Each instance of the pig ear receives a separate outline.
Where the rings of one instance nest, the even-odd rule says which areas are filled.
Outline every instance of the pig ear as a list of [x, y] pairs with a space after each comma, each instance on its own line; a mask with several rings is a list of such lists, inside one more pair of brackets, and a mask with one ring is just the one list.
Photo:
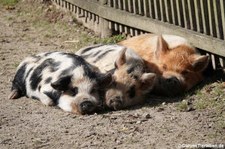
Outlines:
[[196, 72], [201, 72], [206, 69], [207, 65], [208, 67], [209, 60], [209, 56], [203, 55], [205, 56], [200, 56], [196, 58], [192, 64], [193, 67]]
[[112, 74], [110, 73], [108, 73], [104, 75], [99, 78], [99, 84], [100, 88], [108, 87], [112, 82], [113, 81], [112, 76]]
[[152, 73], [144, 73], [141, 77], [141, 89], [145, 90], [149, 90], [153, 88], [155, 84], [156, 80], [156, 74]]
[[166, 42], [163, 38], [161, 34], [158, 38], [156, 47], [155, 52], [156, 59], [157, 58], [159, 58], [161, 54], [167, 52], [168, 50], [168, 46]]
[[68, 89], [68, 86], [71, 81], [71, 77], [73, 76], [67, 76], [63, 77], [52, 83], [51, 84], [52, 87], [57, 90], [64, 91]]
[[126, 51], [126, 48], [124, 48], [120, 51], [119, 56], [116, 60], [115, 64], [115, 68], [119, 68], [124, 64], [126, 63], [126, 53], [125, 55]]

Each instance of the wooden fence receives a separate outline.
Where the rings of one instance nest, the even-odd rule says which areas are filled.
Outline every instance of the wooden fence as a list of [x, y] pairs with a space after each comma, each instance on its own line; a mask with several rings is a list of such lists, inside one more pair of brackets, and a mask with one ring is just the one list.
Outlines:
[[78, 21], [82, 22], [84, 26], [90, 28], [103, 37], [109, 36], [114, 32], [121, 33], [134, 36], [148, 32], [159, 34], [172, 34], [182, 36], [188, 40], [196, 47], [203, 50], [211, 56], [212, 62], [214, 68], [220, 67], [225, 68], [225, 63], [224, 59], [225, 55], [225, 0], [52, 0], [56, 4], [74, 13]]

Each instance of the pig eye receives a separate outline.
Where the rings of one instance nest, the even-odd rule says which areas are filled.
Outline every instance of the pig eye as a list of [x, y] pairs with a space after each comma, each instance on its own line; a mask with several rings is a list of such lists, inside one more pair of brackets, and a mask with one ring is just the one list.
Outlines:
[[136, 75], [132, 75], [130, 76], [136, 80], [138, 80], [138, 76]]
[[165, 70], [167, 70], [167, 65], [163, 64], [162, 68]]
[[190, 72], [187, 70], [185, 70], [181, 72], [182, 75], [186, 75]]
[[113, 81], [110, 86], [112, 87], [116, 87], [117, 83], [116, 85], [116, 81]]
[[92, 88], [91, 92], [89, 93], [93, 94], [97, 92], [97, 89], [96, 88]]
[[78, 88], [77, 87], [75, 87], [71, 89], [70, 88], [70, 92], [71, 96], [75, 96], [78, 92]]
[[131, 98], [135, 97], [136, 94], [135, 89], [135, 85], [134, 85], [132, 86], [131, 86], [127, 92], [127, 93], [130, 99]]

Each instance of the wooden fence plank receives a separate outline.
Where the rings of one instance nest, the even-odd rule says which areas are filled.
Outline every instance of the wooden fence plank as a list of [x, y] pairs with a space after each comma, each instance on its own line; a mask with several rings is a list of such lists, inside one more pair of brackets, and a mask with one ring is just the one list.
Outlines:
[[154, 4], [152, 0], [147, 1], [149, 2], [149, 16], [150, 18], [154, 18], [154, 6], [153, 8]]
[[172, 23], [172, 18], [171, 9], [171, 5], [170, 0], [166, 0], [165, 3], [165, 11], [166, 15], [165, 13], [166, 17], [166, 21], [170, 23]]
[[159, 0], [159, 5], [160, 11], [161, 21], [165, 22], [165, 19], [163, 5], [163, 0]]
[[132, 0], [128, 0], [128, 10], [131, 14], [133, 12], [132, 9]]
[[171, 4], [172, 16], [172, 23], [175, 25], [179, 24], [178, 23], [177, 18], [176, 15], [177, 17], [176, 13], [177, 15], [176, 10], [176, 4], [174, 0], [171, 0]]
[[157, 19], [158, 21], [159, 17], [158, 9], [159, 11], [157, 3], [158, 0], [154, 0], [154, 6], [155, 10], [154, 8], [155, 12], [155, 19]]
[[183, 14], [183, 18], [184, 16], [183, 22], [184, 20], [183, 24], [184, 22], [184, 28], [187, 28], [185, 29], [189, 28], [188, 25], [188, 19], [190, 18], [187, 17], [188, 13], [188, 10], [186, 8], [187, 4], [186, 0], [182, 0], [182, 6], [183, 12], [182, 10]]
[[181, 26], [182, 26], [181, 18], [181, 14], [180, 11], [181, 13], [180, 8], [180, 0], [176, 0], [176, 9], [177, 13], [178, 25]]
[[225, 0], [221, 0], [220, 2], [221, 10], [221, 17], [222, 21], [221, 19], [222, 23], [222, 25], [221, 23], [223, 32], [223, 38], [221, 39], [225, 40]]
[[149, 4], [147, 0], [145, 0], [143, 1], [143, 5], [144, 11], [143, 9], [144, 14], [143, 15], [147, 17], [149, 16]]
[[189, 11], [188, 10], [189, 14], [190, 24], [190, 29], [193, 30], [194, 30], [194, 20], [193, 22], [194, 16], [193, 17], [194, 13], [192, 5], [193, 1], [191, 0], [187, 0], [188, 9]]
[[198, 4], [198, 1], [195, 0], [194, 3], [195, 12], [195, 16], [196, 22], [197, 32], [200, 32], [200, 12], [199, 8], [200, 8]]
[[220, 29], [219, 26], [218, 13], [217, 14], [218, 11], [217, 0], [214, 0], [213, 3], [213, 7], [214, 13], [215, 23], [216, 37], [221, 39]]
[[213, 27], [212, 20], [212, 16], [211, 11], [212, 13], [210, 0], [207, 1], [208, 7], [208, 11], [209, 21], [210, 35], [214, 36], [213, 35]]
[[143, 5], [142, 0], [138, 0], [138, 13], [139, 15], [143, 15], [143, 13], [142, 9]]

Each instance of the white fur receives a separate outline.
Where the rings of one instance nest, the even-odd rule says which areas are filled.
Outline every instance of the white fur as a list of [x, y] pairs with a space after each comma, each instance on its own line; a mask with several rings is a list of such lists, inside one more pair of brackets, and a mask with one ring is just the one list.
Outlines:
[[74, 76], [76, 79], [80, 79], [84, 78], [84, 68], [80, 66], [78, 67], [76, 67], [73, 71]]
[[[82, 56], [82, 57], [86, 55], [91, 55], [87, 58], [84, 59], [89, 62], [91, 64], [99, 68], [102, 73], [108, 72], [109, 71], [115, 68], [115, 66], [114, 64], [119, 55], [120, 51], [125, 48], [123, 46], [115, 45], [103, 45], [97, 48], [95, 44], [92, 49], [84, 53], [83, 52], [86, 48], [90, 48], [91, 46], [84, 48], [80, 49], [76, 54]], [[127, 47], [126, 54], [125, 52], [127, 59], [136, 59], [142, 61], [142, 59], [132, 50], [128, 48]], [[95, 62], [96, 59], [98, 55], [100, 55], [105, 52], [111, 50], [113, 50], [112, 51], [108, 53], [102, 58], [99, 61]]]
[[59, 101], [58, 106], [65, 111], [70, 112], [72, 112], [72, 106], [71, 105], [73, 101], [70, 96], [64, 95], [60, 97]]

